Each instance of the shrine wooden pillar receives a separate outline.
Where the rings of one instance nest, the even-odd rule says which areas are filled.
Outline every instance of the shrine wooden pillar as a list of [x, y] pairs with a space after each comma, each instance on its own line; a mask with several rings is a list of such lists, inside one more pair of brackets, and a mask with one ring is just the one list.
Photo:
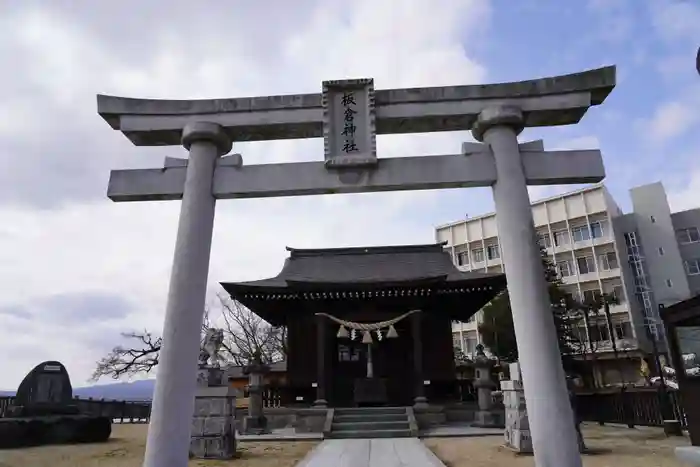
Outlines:
[[326, 384], [327, 378], [326, 374], [327, 368], [327, 332], [328, 324], [326, 318], [320, 315], [316, 315], [317, 356], [316, 399], [314, 402], [314, 406], [319, 407], [327, 407], [326, 392]]
[[427, 406], [427, 399], [425, 396], [424, 382], [423, 365], [423, 350], [422, 327], [422, 312], [414, 313], [410, 316], [413, 341], [414, 378], [414, 407], [418, 408]]

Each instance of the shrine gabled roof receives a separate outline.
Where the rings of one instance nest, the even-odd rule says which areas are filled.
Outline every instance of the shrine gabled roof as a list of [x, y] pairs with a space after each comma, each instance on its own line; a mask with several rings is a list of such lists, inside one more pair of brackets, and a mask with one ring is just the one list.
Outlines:
[[247, 282], [225, 283], [220, 284], [230, 293], [243, 290], [263, 292], [267, 289], [294, 289], [312, 286], [404, 285], [423, 283], [450, 283], [481, 279], [502, 277], [502, 274], [492, 274], [461, 271], [455, 267], [448, 252], [444, 250], [444, 243], [435, 244], [319, 249], [298, 249], [286, 247], [290, 254], [279, 274], [272, 278]]

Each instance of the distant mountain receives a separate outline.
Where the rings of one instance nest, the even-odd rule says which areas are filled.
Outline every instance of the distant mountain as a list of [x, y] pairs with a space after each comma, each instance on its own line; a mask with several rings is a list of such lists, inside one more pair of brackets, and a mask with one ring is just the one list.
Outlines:
[[[152, 399], [155, 383], [155, 379], [149, 379], [130, 382], [125, 382], [76, 388], [73, 389], [74, 396], [85, 398], [123, 400], [135, 401], [148, 400]], [[0, 396], [11, 396], [16, 393], [13, 391], [0, 391]]]

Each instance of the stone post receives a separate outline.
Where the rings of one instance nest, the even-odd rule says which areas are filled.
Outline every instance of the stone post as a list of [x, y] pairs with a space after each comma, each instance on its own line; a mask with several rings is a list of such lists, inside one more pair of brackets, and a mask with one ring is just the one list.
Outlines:
[[260, 434], [269, 433], [267, 426], [267, 420], [264, 414], [263, 400], [262, 395], [264, 388], [264, 375], [270, 372], [270, 367], [262, 363], [258, 354], [252, 363], [243, 368], [244, 374], [249, 376], [249, 384], [248, 388], [249, 396], [249, 403], [248, 414], [243, 421], [243, 432], [247, 434]]
[[215, 208], [215, 199], [212, 195], [213, 175], [217, 158], [229, 152], [233, 144], [219, 124], [196, 122], [185, 126], [182, 136], [182, 144], [190, 153], [181, 208], [163, 330], [163, 344], [160, 355], [143, 467], [186, 467], [188, 462], [188, 448], [190, 444], [191, 426], [187, 421], [192, 419], [194, 407], [197, 365], [207, 283]]
[[483, 427], [492, 427], [500, 425], [498, 417], [493, 410], [493, 403], [492, 394], [493, 390], [496, 386], [491, 377], [491, 371], [495, 364], [493, 360], [487, 357], [485, 354], [483, 345], [479, 344], [476, 348], [477, 352], [474, 361], [475, 374], [474, 387], [477, 391], [478, 409], [476, 413], [476, 424]]
[[488, 145], [495, 161], [497, 176], [493, 189], [502, 258], [508, 282], [508, 288], [519, 355], [528, 406], [535, 460], [537, 466], [582, 467], [572, 411], [569, 401], [565, 378], [540, 253], [538, 248], [524, 170], [517, 137], [524, 125], [522, 112], [519, 108], [504, 106], [485, 108], [480, 114], [472, 130], [475, 139]]

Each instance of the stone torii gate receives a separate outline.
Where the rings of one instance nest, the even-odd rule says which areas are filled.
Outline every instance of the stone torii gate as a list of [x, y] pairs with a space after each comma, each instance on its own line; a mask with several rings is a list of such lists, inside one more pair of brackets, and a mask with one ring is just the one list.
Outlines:
[[[605, 178], [600, 151], [545, 151], [541, 141], [518, 144], [517, 135], [526, 127], [554, 126], [578, 123], [590, 106], [601, 104], [615, 86], [615, 67], [607, 67], [581, 73], [513, 83], [484, 85], [375, 90], [371, 79], [324, 82], [321, 94], [185, 101], [138, 99], [98, 95], [98, 113], [114, 128], [140, 146], [182, 145], [189, 150], [189, 159], [166, 158], [164, 168], [112, 171], [107, 195], [114, 201], [182, 200], [163, 334], [163, 340], [144, 463], [146, 467], [185, 467], [187, 463], [200, 332], [204, 306], [216, 199], [247, 198], [491, 186], [493, 190], [502, 255], [506, 269], [536, 462], [539, 467], [581, 467], [574, 424], [534, 230], [527, 185], [594, 183]], [[376, 134], [416, 133], [469, 130], [480, 143], [464, 143], [461, 154], [383, 159], [376, 157]], [[252, 141], [324, 137], [325, 161], [244, 166], [241, 154], [228, 155], [234, 141]]]

